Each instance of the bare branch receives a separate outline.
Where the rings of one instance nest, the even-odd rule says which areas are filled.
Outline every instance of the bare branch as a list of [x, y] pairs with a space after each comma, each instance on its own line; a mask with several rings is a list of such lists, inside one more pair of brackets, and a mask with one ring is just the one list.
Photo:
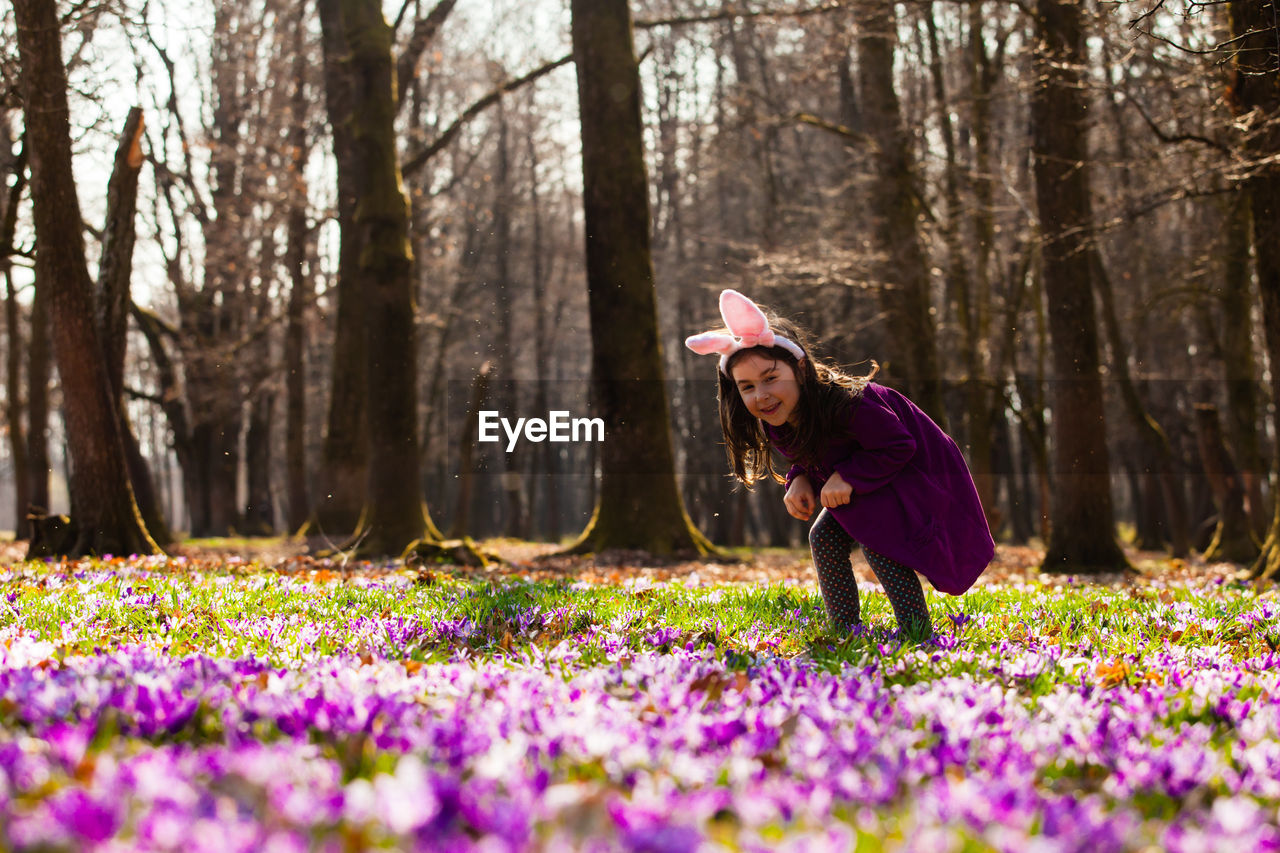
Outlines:
[[649, 29], [664, 26], [677, 26], [701, 23], [709, 23], [732, 20], [768, 18], [801, 17], [838, 11], [846, 8], [846, 4], [840, 0], [833, 0], [815, 7], [790, 9], [767, 9], [752, 11], [742, 10], [729, 6], [718, 12], [706, 15], [679, 16], [667, 18], [647, 20], [636, 20], [633, 25], [637, 29]]
[[398, 32], [411, 5], [414, 4], [415, 0], [404, 0], [404, 1], [392, 27], [393, 35]]
[[180, 330], [163, 319], [158, 313], [151, 309], [143, 307], [134, 302], [130, 306], [131, 314], [143, 329], [156, 333], [157, 340], [161, 334], [175, 341], [180, 340], [181, 336]]
[[1122, 92], [1127, 100], [1135, 109], [1157, 138], [1168, 144], [1179, 144], [1185, 142], [1196, 142], [1223, 153], [1230, 153], [1232, 149], [1228, 145], [1213, 139], [1197, 134], [1167, 134], [1155, 121], [1138, 98], [1126, 89]]
[[796, 122], [813, 126], [840, 136], [848, 146], [852, 146], [856, 143], [867, 147], [873, 153], [879, 153], [879, 146], [870, 136], [842, 125], [828, 121], [812, 114], [800, 112], [795, 114], [790, 118]]
[[125, 386], [124, 391], [125, 395], [134, 400], [148, 402], [152, 403], [163, 408], [166, 402], [162, 396], [146, 392], [131, 386]]
[[[180, 178], [192, 196], [195, 215], [202, 226], [207, 226], [210, 220], [207, 206], [194, 179], [192, 147], [187, 136], [176, 93], [177, 87], [174, 62], [169, 57], [167, 51], [158, 44], [152, 35], [150, 27], [144, 23], [143, 29], [147, 39], [160, 58], [165, 67], [169, 78], [170, 92], [166, 107], [175, 122], [183, 153], [185, 169], [183, 174], [174, 176]], [[165, 169], [172, 175], [172, 171]]]
[[1154, 6], [1147, 10], [1137, 17], [1130, 21], [1129, 26], [1132, 29], [1138, 29], [1142, 23], [1151, 18], [1164, 7], [1166, 0], [1157, 0]]
[[417, 64], [425, 50], [430, 44], [457, 3], [457, 0], [440, 0], [428, 15], [416, 22], [408, 43], [397, 62], [397, 104], [402, 104], [409, 85], [416, 75]]
[[401, 168], [402, 174], [407, 176], [421, 168], [433, 157], [450, 144], [465, 125], [487, 108], [498, 101], [502, 96], [516, 90], [556, 69], [573, 61], [573, 55], [571, 54], [545, 64], [523, 76], [505, 83], [488, 93], [465, 110], [453, 123], [425, 148], [408, 158]]

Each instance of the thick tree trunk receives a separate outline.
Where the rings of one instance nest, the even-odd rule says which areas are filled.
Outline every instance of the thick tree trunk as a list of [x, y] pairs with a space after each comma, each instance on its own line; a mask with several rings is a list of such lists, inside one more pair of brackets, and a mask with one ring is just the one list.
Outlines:
[[[245, 435], [246, 500], [237, 524], [238, 533], [250, 536], [268, 536], [275, 533], [276, 522], [273, 492], [273, 451], [272, 438], [276, 396], [274, 376], [277, 368], [273, 363], [271, 342], [265, 334], [256, 334], [253, 330], [274, 323], [276, 319], [268, 289], [263, 285], [251, 293], [252, 312], [246, 319], [245, 326], [250, 337], [241, 349], [251, 366], [248, 371], [248, 419]], [[260, 248], [258, 280], [266, 283], [273, 278], [280, 259], [277, 254], [275, 240], [269, 235], [273, 227], [268, 223]]]
[[[178, 342], [183, 351], [184, 376], [191, 415], [189, 464], [183, 465], [184, 494], [189, 502], [192, 537], [229, 536], [236, 527], [240, 508], [237, 501], [237, 477], [240, 458], [240, 433], [242, 426], [242, 393], [239, 376], [240, 364], [229, 353], [231, 328], [240, 328], [236, 306], [240, 299], [211, 277], [203, 290], [193, 293], [181, 312], [184, 322]], [[223, 295], [222, 306], [215, 305], [214, 295], [221, 291]], [[210, 264], [206, 275], [215, 276], [214, 266]]]
[[414, 322], [412, 262], [408, 239], [408, 201], [403, 191], [397, 156], [394, 122], [397, 111], [392, 36], [377, 0], [342, 0], [345, 34], [350, 53], [350, 77], [354, 99], [351, 122], [358, 165], [354, 186], [357, 197], [354, 224], [362, 243], [358, 272], [365, 313], [367, 402], [369, 449], [368, 492], [362, 527], [357, 533], [358, 553], [370, 556], [400, 555], [420, 538], [442, 538], [428, 517], [420, 491], [417, 427], [416, 329]]
[[[232, 424], [231, 418], [227, 416], [198, 423], [192, 431], [192, 466], [183, 470], [185, 494], [190, 503], [192, 519], [191, 532], [192, 537], [214, 537], [231, 535], [236, 529], [239, 513], [237, 502], [237, 473], [239, 461], [239, 423]], [[238, 391], [229, 390], [237, 404], [237, 414], [239, 399]]]
[[[289, 533], [296, 534], [305, 528], [311, 512], [308, 484], [306, 451], [307, 367], [305, 354], [306, 312], [310, 283], [304, 269], [306, 246], [306, 215], [301, 198], [295, 198], [289, 214], [288, 245], [285, 256], [290, 278], [290, 289], [284, 347], [286, 379], [286, 464], [287, 526]], [[302, 180], [300, 167], [295, 174], [298, 181]]]
[[305, 42], [307, 32], [305, 6], [300, 5], [294, 20], [294, 59], [292, 84], [288, 197], [287, 234], [284, 260], [290, 284], [284, 347], [286, 398], [285, 452], [286, 458], [286, 525], [290, 534], [303, 532], [311, 513], [307, 474], [306, 441], [307, 390], [306, 337], [306, 309], [312, 287], [306, 267], [308, 254], [307, 195], [306, 169], [309, 158], [306, 79], [307, 61]]
[[19, 76], [25, 105], [26, 131], [31, 153], [31, 182], [37, 245], [37, 286], [49, 290], [51, 312], [59, 318], [52, 336], [64, 397], [64, 419], [73, 468], [70, 485], [73, 507], [80, 532], [68, 554], [151, 554], [160, 550], [143, 525], [130, 485], [119, 424], [102, 347], [95, 330], [92, 285], [85, 258], [80, 209], [73, 177], [65, 69], [62, 62], [59, 20], [51, 0], [17, 0], [14, 5], [21, 62]]
[[890, 365], [900, 364], [909, 396], [943, 428], [947, 423], [933, 317], [930, 313], [930, 273], [931, 267], [918, 228], [921, 216], [913, 151], [894, 86], [896, 23], [893, 0], [869, 0], [858, 5], [857, 50], [862, 111], [878, 150], [874, 157], [875, 176], [869, 201], [876, 243], [883, 257], [880, 267], [881, 297], [888, 325]]
[[130, 294], [133, 252], [136, 239], [135, 219], [137, 206], [138, 180], [143, 160], [141, 145], [144, 122], [141, 108], [134, 107], [130, 112], [123, 128], [108, 189], [107, 219], [103, 231], [102, 255], [100, 259], [95, 304], [98, 333], [105, 351], [106, 363], [112, 390], [118, 402], [123, 399], [125, 358], [127, 347], [127, 324], [131, 302]]
[[150, 471], [128, 418], [124, 396], [124, 372], [131, 298], [132, 259], [136, 236], [135, 224], [139, 179], [143, 158], [142, 150], [143, 114], [141, 108], [135, 107], [130, 111], [121, 135], [108, 188], [106, 221], [95, 298], [95, 317], [99, 338], [103, 344], [113, 397], [120, 422], [128, 469], [135, 497], [146, 528], [156, 542], [162, 545], [171, 543], [173, 538], [156, 494]]
[[571, 0], [572, 36], [577, 74], [583, 154], [586, 263], [592, 342], [592, 373], [595, 402], [605, 424], [605, 440], [600, 448], [602, 476], [594, 514], [574, 548], [583, 552], [617, 548], [663, 553], [685, 550], [710, 551], [711, 545], [693, 526], [683, 506], [675, 475], [655, 299], [650, 240], [649, 204], [640, 115], [640, 82], [627, 0]]
[[355, 224], [357, 196], [356, 180], [360, 166], [351, 122], [356, 96], [348, 67], [351, 60], [341, 0], [317, 0], [321, 23], [324, 58], [325, 95], [337, 169], [337, 208], [340, 238], [330, 404], [316, 488], [315, 517], [318, 532], [334, 537], [357, 529], [365, 502], [368, 473], [368, 393], [365, 376], [367, 349], [365, 333], [365, 302], [359, 271], [363, 233]]
[[[1256, 269], [1262, 303], [1264, 330], [1271, 370], [1272, 398], [1280, 400], [1280, 318], [1280, 28], [1277, 24], [1274, 6], [1250, 0], [1232, 0], [1228, 6], [1232, 23], [1235, 73], [1231, 89], [1234, 105], [1240, 114], [1239, 123], [1246, 128], [1244, 148], [1255, 164], [1242, 187], [1250, 196]], [[1256, 577], [1272, 578], [1280, 574], [1280, 500], [1277, 501], [1262, 553], [1252, 570]], [[1280, 429], [1280, 410], [1276, 410], [1276, 426]]]
[[1085, 61], [1083, 24], [1078, 0], [1036, 0], [1036, 81], [1032, 101], [1036, 195], [1043, 244], [1042, 261], [1053, 357], [1052, 401], [1055, 486], [1050, 535], [1043, 568], [1052, 571], [1091, 572], [1129, 568], [1128, 562], [1117, 541], [1110, 485], [1110, 468], [1099, 366], [1099, 349], [1088, 232], [1092, 225], [1085, 118], [1086, 102], [1079, 72]]

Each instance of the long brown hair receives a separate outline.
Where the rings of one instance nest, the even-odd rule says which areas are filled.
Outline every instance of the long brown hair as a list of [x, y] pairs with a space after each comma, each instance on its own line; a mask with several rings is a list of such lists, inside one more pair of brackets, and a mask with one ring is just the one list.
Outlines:
[[779, 346], [757, 346], [737, 351], [727, 360], [726, 373], [718, 370], [718, 403], [727, 454], [734, 477], [749, 489], [766, 476], [782, 484], [786, 479], [774, 469], [770, 442], [761, 423], [747, 408], [731, 376], [734, 364], [745, 355], [754, 354], [787, 364], [795, 375], [799, 385], [795, 439], [789, 446], [799, 464], [814, 464], [832, 437], [846, 432], [849, 409], [878, 371], [878, 366], [873, 360], [871, 372], [861, 377], [852, 376], [833, 365], [817, 361], [807, 334], [793, 323], [766, 311], [771, 329], [798, 344], [807, 353], [802, 364], [787, 350]]

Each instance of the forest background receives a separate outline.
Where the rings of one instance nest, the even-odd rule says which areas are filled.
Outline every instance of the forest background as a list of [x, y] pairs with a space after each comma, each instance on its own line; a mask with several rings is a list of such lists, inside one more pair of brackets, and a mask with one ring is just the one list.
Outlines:
[[[504, 535], [656, 551], [802, 542], [775, 489], [734, 490], [725, 475], [711, 361], [688, 353], [679, 342], [715, 323], [715, 294], [732, 286], [809, 327], [825, 357], [857, 369], [869, 359], [950, 431], [965, 451], [998, 540], [1046, 544], [1046, 565], [1110, 569], [1125, 562], [1119, 541], [1275, 569], [1275, 358], [1280, 356], [1280, 34], [1274, 2], [974, 0], [766, 3], [507, 0], [488, 2], [86, 2], [16, 1], [1, 21], [0, 234], [6, 356], [0, 511], [21, 534], [30, 504], [69, 514], [80, 530], [60, 551], [148, 550], [175, 537], [296, 532], [393, 555], [420, 537]], [[537, 418], [556, 408], [606, 418], [603, 444], [477, 444], [477, 410]]]

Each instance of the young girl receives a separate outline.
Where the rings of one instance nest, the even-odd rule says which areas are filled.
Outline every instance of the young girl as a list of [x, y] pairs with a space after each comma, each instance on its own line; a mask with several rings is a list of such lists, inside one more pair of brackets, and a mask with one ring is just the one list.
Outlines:
[[[811, 359], [798, 329], [789, 322], [763, 313], [750, 299], [733, 290], [722, 291], [719, 304], [726, 328], [689, 337], [685, 344], [698, 353], [720, 355], [719, 410], [732, 473], [749, 488], [766, 475], [786, 486], [784, 502], [790, 515], [806, 521], [819, 511], [808, 536], [827, 612], [837, 627], [848, 630], [860, 623], [859, 599], [849, 555], [858, 543], [889, 598], [900, 628], [927, 635], [933, 630], [917, 570], [939, 591], [959, 595], [969, 588], [994, 555], [994, 545], [972, 478], [957, 445], [921, 410], [900, 393], [870, 381], [875, 373], [857, 379]], [[773, 469], [771, 447], [793, 463], [784, 478]]]

